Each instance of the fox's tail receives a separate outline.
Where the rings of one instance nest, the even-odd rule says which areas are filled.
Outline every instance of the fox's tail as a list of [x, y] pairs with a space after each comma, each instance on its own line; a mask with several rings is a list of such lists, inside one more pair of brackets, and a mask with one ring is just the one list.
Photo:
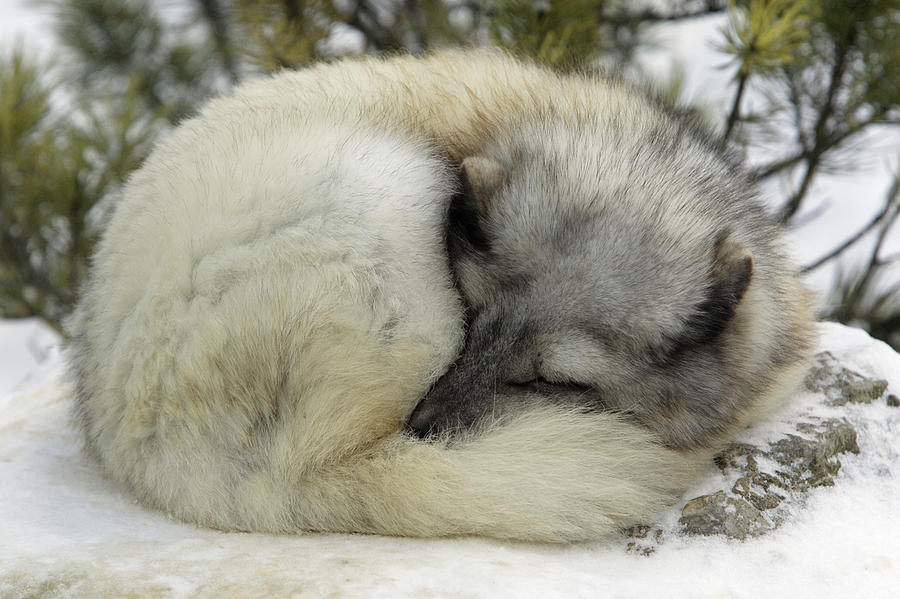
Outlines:
[[678, 498], [710, 456], [664, 448], [646, 430], [607, 413], [586, 413], [554, 406], [535, 407], [509, 420], [496, 422], [463, 439], [428, 442], [398, 433], [343, 461], [304, 474], [300, 479], [268, 480], [267, 489], [283, 495], [279, 500], [254, 503], [243, 497], [240, 509], [281, 506], [279, 513], [246, 513], [253, 529], [268, 528], [284, 532], [304, 530], [360, 532], [408, 536], [480, 535], [508, 539], [561, 542], [596, 539], [626, 526], [647, 522]]

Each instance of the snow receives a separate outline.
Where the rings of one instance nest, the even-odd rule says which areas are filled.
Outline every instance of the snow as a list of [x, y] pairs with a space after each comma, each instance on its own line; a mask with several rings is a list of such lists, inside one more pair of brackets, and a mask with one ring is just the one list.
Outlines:
[[53, 354], [59, 351], [60, 337], [52, 328], [36, 317], [14, 320], [0, 320], [0, 396], [16, 389], [21, 389], [29, 385], [29, 376], [36, 366], [44, 362]]
[[[741, 542], [715, 537], [689, 537], [678, 532], [679, 506], [673, 507], [656, 523], [666, 532], [649, 557], [627, 550], [627, 539], [567, 546], [509, 543], [473, 538], [430, 540], [339, 534], [307, 534], [292, 536], [222, 533], [184, 524], [138, 506], [126, 492], [103, 478], [97, 466], [82, 453], [79, 436], [70, 423], [71, 391], [64, 379], [62, 356], [56, 351], [34, 366], [29, 387], [0, 396], [0, 587], [1, 597], [116, 597], [121, 595], [175, 597], [365, 596], [370, 597], [789, 597], [893, 597], [900, 574], [900, 408], [888, 407], [884, 401], [829, 409], [805, 391], [770, 421], [746, 433], [749, 441], [762, 441], [809, 415], [831, 416], [836, 409], [858, 428], [860, 455], [841, 455], [842, 467], [835, 486], [813, 489], [803, 501], [792, 502], [786, 523], [769, 535]], [[850, 369], [889, 380], [889, 393], [900, 393], [900, 355], [862, 331], [834, 324], [821, 324], [822, 344]], [[687, 496], [692, 497], [721, 486], [721, 476], [714, 466]], [[41, 326], [32, 320], [31, 333], [38, 334]], [[0, 332], [12, 324], [0, 321]]]
[[46, 10], [39, 10], [34, 0], [3, 0], [0, 4], [0, 55], [6, 56], [8, 51], [18, 46], [24, 46], [29, 52], [33, 52], [42, 58], [49, 58], [57, 47], [54, 37], [50, 20], [50, 12]]

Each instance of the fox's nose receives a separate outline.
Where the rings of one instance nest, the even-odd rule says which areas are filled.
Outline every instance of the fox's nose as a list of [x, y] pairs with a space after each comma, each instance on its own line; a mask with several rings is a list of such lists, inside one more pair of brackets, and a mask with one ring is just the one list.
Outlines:
[[485, 367], [484, 361], [468, 359], [464, 357], [454, 364], [437, 380], [415, 408], [408, 419], [407, 428], [409, 432], [421, 438], [438, 437], [452, 437], [457, 434], [466, 432], [478, 423], [482, 416], [492, 408], [496, 387], [491, 377], [492, 369]]
[[455, 363], [436, 381], [414, 409], [408, 420], [407, 427], [409, 432], [422, 439], [435, 436], [445, 432], [450, 428], [448, 419], [457, 418], [462, 407], [458, 401], [461, 395], [459, 386], [460, 376], [465, 374]]
[[432, 434], [434, 430], [434, 425], [437, 412], [436, 402], [430, 399], [427, 395], [420, 402], [413, 411], [409, 418], [407, 425], [407, 429], [416, 436], [420, 438], [426, 438]]

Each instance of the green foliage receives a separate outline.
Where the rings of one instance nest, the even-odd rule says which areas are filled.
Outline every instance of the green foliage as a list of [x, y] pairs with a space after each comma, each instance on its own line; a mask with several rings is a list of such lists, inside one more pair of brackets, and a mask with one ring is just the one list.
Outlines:
[[[851, 139], [873, 125], [900, 125], [900, 0], [805, 0], [793, 3], [780, 0], [750, 0], [731, 7], [729, 28], [722, 48], [738, 63], [736, 94], [726, 127], [726, 136], [740, 123], [746, 135], [761, 129], [787, 153], [758, 169], [762, 178], [786, 173], [799, 183], [786, 199], [778, 215], [783, 222], [792, 223], [808, 196], [817, 173], [838, 170], [852, 164]], [[900, 306], [897, 289], [875, 284], [885, 278], [885, 267], [878, 255], [881, 244], [896, 220], [896, 213], [890, 201], [880, 215], [846, 242], [812, 265], [813, 269], [836, 259], [842, 252], [864, 241], [869, 231], [877, 231], [878, 242], [869, 261], [851, 271], [840, 271], [824, 317], [864, 326], [879, 337], [897, 343], [900, 329]], [[767, 101], [749, 114], [740, 114], [742, 92], [753, 78], [762, 79]]]
[[[735, 76], [738, 86], [728, 130], [738, 121], [763, 126], [775, 123], [781, 146], [794, 145], [789, 155], [761, 169], [766, 176], [800, 165], [806, 166], [798, 188], [785, 204], [780, 216], [786, 222], [793, 218], [804, 198], [812, 178], [821, 167], [826, 166], [829, 154], [840, 147], [846, 147], [845, 141], [872, 124], [900, 122], [900, 29], [900, 0], [806, 0], [795, 2], [780, 0], [751, 0], [731, 8], [729, 25], [721, 49], [731, 55], [739, 67]], [[768, 104], [757, 108], [756, 114], [739, 115], [738, 110], [746, 79], [762, 75], [767, 79]], [[784, 137], [785, 121], [794, 132], [793, 139]]]
[[245, 47], [239, 48], [257, 67], [269, 72], [284, 68], [296, 68], [307, 64], [317, 56], [316, 45], [328, 35], [330, 24], [338, 17], [330, 2], [324, 0], [308, 2], [301, 0], [235, 0], [233, 7], [238, 29], [244, 34]]
[[563, 2], [524, 0], [495, 0], [492, 4], [494, 17], [491, 22], [492, 39], [499, 45], [505, 47], [518, 54], [532, 57], [539, 62], [553, 66], [575, 65], [580, 60], [592, 55], [597, 46], [599, 34], [599, 12], [595, 8], [597, 3], [591, 0], [574, 0]]
[[729, 11], [729, 26], [723, 31], [724, 41], [719, 46], [720, 50], [733, 56], [738, 66], [736, 78], [753, 74], [770, 74], [803, 58], [804, 50], [811, 42], [810, 21], [814, 16], [817, 6], [809, 0], [750, 0], [749, 4], [741, 6], [732, 5]]
[[52, 105], [52, 95], [42, 68], [27, 60], [21, 51], [15, 51], [0, 67], [0, 236], [0, 279], [4, 292], [0, 297], [0, 311], [6, 316], [39, 315], [56, 326], [71, 307], [98, 232], [103, 203], [146, 154], [156, 133], [140, 99], [140, 85], [135, 78], [123, 94], [109, 92], [89, 98], [70, 97], [58, 100], [66, 104], [81, 104], [77, 119], [59, 118]]
[[845, 115], [851, 122], [859, 120], [858, 112], [869, 112], [897, 120], [900, 97], [900, 0], [821, 0], [820, 17], [813, 25], [814, 37], [813, 48], [826, 64], [834, 64], [847, 98], [837, 98], [842, 104], [838, 119]]
[[174, 27], [163, 21], [147, 0], [50, 0], [56, 32], [66, 51], [65, 67], [84, 94], [113, 89], [121, 90], [135, 86], [139, 99], [145, 105], [144, 110], [174, 122], [190, 113], [194, 106], [217, 89], [216, 81], [223, 75], [214, 56], [214, 47], [204, 39], [200, 44], [192, 41], [196, 37], [188, 26]]

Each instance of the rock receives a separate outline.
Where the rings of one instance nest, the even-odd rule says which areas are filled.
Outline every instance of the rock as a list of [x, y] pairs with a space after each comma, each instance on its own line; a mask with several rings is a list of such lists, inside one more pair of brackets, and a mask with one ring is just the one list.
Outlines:
[[835, 485], [834, 479], [841, 467], [839, 454], [859, 452], [856, 431], [848, 420], [839, 417], [795, 424], [797, 434], [788, 434], [764, 447], [743, 443], [732, 443], [716, 459], [724, 477], [736, 472], [739, 476], [729, 489], [691, 499], [684, 507], [679, 521], [684, 531], [693, 534], [719, 534], [740, 539], [760, 535], [775, 529], [781, 521], [781, 515], [776, 510], [786, 500], [798, 500], [799, 496], [814, 487]]
[[886, 401], [887, 405], [893, 407], [900, 407], [900, 398], [893, 394], [887, 395]]
[[[755, 444], [743, 442], [732, 443], [716, 457], [723, 478], [721, 490], [689, 500], [684, 506], [679, 521], [682, 531], [692, 534], [713, 535], [717, 534], [739, 539], [762, 535], [774, 530], [782, 521], [789, 505], [799, 503], [811, 488], [835, 485], [841, 466], [840, 455], [849, 453], [858, 454], [857, 432], [849, 419], [842, 417], [826, 417], [809, 414], [794, 424], [794, 431], [766, 443]], [[816, 356], [816, 363], [805, 380], [806, 389], [821, 396], [821, 404], [830, 408], [858, 404], [870, 404], [885, 394], [888, 384], [885, 380], [871, 379], [842, 366], [830, 352], [822, 352]], [[900, 406], [900, 399], [890, 394], [886, 399], [887, 405]]]
[[859, 453], [856, 431], [847, 419], [827, 419], [816, 424], [808, 423], [798, 423], [797, 431], [811, 435], [807, 438], [790, 434], [784, 438], [770, 445], [770, 450], [765, 453], [783, 467], [775, 472], [790, 491], [805, 491], [811, 487], [824, 486], [832, 486], [841, 465], [836, 456], [844, 452]]
[[750, 472], [756, 472], [758, 469], [758, 465], [754, 456], [760, 453], [758, 448], [753, 445], [735, 442], [726, 447], [715, 459], [716, 463], [724, 473], [729, 469], [738, 469]]
[[710, 495], [706, 495], [692, 499], [684, 506], [679, 522], [687, 533], [705, 535], [722, 534], [731, 538], [744, 539], [753, 536], [758, 536], [775, 529], [777, 524], [749, 502], [739, 497], [729, 496], [724, 490]]
[[770, 491], [770, 488], [780, 488], [784, 492], [784, 485], [775, 477], [765, 473], [753, 473], [739, 478], [732, 487], [732, 493], [739, 495], [751, 503], [755, 507], [760, 510], [774, 509], [785, 499], [785, 494]]
[[826, 395], [828, 405], [844, 405], [848, 403], [870, 403], [881, 397], [887, 389], [888, 381], [881, 379], [869, 379], [858, 373], [842, 366], [830, 352], [822, 352], [816, 356], [816, 364], [805, 379], [805, 385], [808, 390]]
[[663, 530], [645, 525], [641, 525], [628, 528], [624, 532], [625, 536], [631, 539], [627, 544], [626, 551], [630, 553], [635, 553], [642, 556], [648, 556], [655, 552], [656, 547], [663, 542]]

